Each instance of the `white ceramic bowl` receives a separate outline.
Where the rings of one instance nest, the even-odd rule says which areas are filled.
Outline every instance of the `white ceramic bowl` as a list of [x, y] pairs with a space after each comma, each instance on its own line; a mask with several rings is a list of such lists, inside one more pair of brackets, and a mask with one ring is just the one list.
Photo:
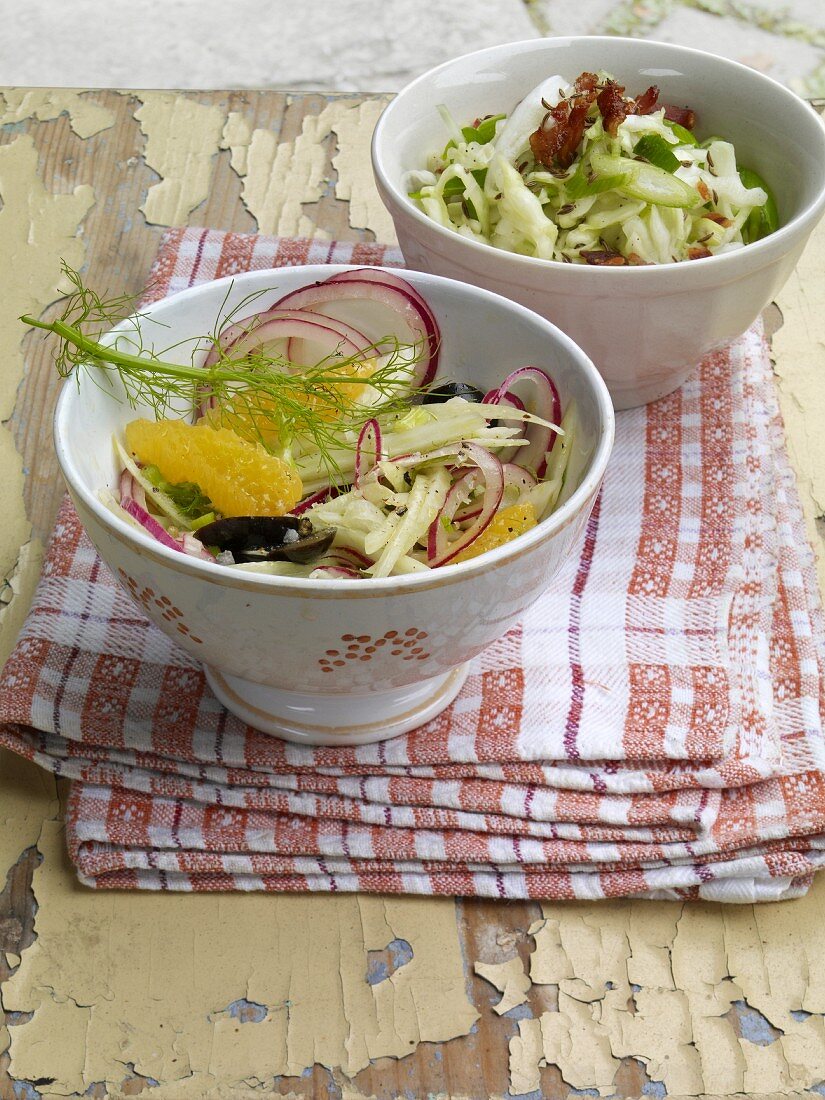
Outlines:
[[[607, 37], [546, 39], [504, 44], [461, 57], [429, 71], [402, 90], [379, 118], [372, 144], [373, 167], [380, 194], [393, 218], [400, 245], [409, 267], [462, 280], [504, 294], [553, 321], [586, 351], [604, 376], [617, 410], [644, 404], [673, 390], [687, 378], [705, 353], [744, 332], [786, 281], [825, 205], [825, 127], [816, 112], [786, 88], [748, 67], [702, 52], [664, 43]], [[507, 113], [539, 82], [556, 73], [572, 81], [581, 71], [607, 70], [636, 95], [655, 82], [661, 89], [660, 101], [690, 106], [697, 112], [699, 137], [718, 134], [734, 142], [738, 163], [758, 171], [775, 190], [781, 229], [768, 237], [735, 252], [694, 261], [645, 267], [600, 267], [559, 263], [511, 254], [461, 236], [426, 217], [407, 196], [403, 183], [408, 170], [425, 168], [428, 154], [443, 147], [446, 132], [436, 106], [445, 103], [460, 125], [486, 114]]]
[[[359, 744], [404, 732], [431, 718], [452, 701], [463, 683], [467, 662], [502, 633], [539, 597], [577, 541], [589, 514], [612, 448], [614, 421], [609, 395], [599, 374], [581, 350], [546, 320], [499, 296], [435, 276], [411, 272], [408, 279], [430, 303], [441, 329], [441, 374], [492, 388], [514, 368], [530, 363], [547, 368], [556, 381], [563, 403], [576, 399], [582, 424], [576, 444], [579, 486], [558, 511], [512, 543], [473, 560], [420, 574], [377, 580], [315, 580], [255, 575], [195, 559], [166, 548], [111, 512], [99, 499], [99, 490], [117, 483], [111, 436], [139, 414], [87, 379], [65, 384], [55, 414], [55, 440], [58, 459], [81, 520], [104, 561], [150, 619], [204, 665], [211, 686], [227, 707], [254, 727], [294, 740], [322, 744]], [[255, 302], [263, 309], [284, 293], [344, 269], [326, 265], [255, 272], [213, 282], [180, 293], [149, 308], [139, 321], [144, 343], [158, 351], [175, 345], [180, 362], [188, 362], [195, 342], [251, 293], [266, 291]]]

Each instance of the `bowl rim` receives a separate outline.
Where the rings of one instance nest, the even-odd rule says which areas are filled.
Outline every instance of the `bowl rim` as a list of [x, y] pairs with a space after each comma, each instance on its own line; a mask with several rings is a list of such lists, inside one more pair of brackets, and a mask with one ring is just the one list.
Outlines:
[[611, 43], [643, 50], [652, 54], [667, 53], [680, 57], [710, 59], [771, 89], [788, 103], [791, 110], [808, 112], [820, 131], [821, 160], [825, 166], [825, 120], [803, 99], [783, 84], [751, 67], [711, 52], [667, 42], [607, 35], [583, 35], [534, 38], [501, 43], [458, 56], [431, 68], [403, 87], [384, 108], [375, 127], [371, 143], [371, 160], [377, 184], [418, 224], [434, 232], [437, 238], [484, 258], [492, 248], [508, 262], [541, 271], [569, 271], [567, 278], [582, 278], [581, 272], [593, 272], [598, 279], [622, 278], [625, 282], [662, 279], [664, 271], [669, 279], [688, 270], [716, 271], [720, 277], [736, 278], [734, 268], [743, 265], [742, 256], [750, 256], [746, 266], [758, 269], [773, 260], [777, 250], [786, 251], [794, 244], [793, 238], [815, 224], [825, 209], [825, 168], [821, 176], [818, 194], [792, 218], [768, 236], [734, 251], [687, 261], [642, 265], [610, 266], [570, 264], [516, 253], [464, 236], [437, 223], [418, 208], [390, 177], [384, 167], [381, 145], [390, 119], [400, 103], [416, 92], [420, 85], [457, 64], [473, 58], [483, 59], [510, 55], [529, 47], [559, 48], [572, 43]]
[[[615, 433], [615, 412], [605, 383], [592, 361], [571, 338], [543, 317], [501, 295], [451, 278], [386, 266], [386, 270], [422, 282], [416, 289], [425, 294], [428, 284], [454, 284], [483, 300], [496, 300], [511, 311], [533, 322], [538, 320], [559, 347], [565, 348], [591, 387], [600, 422], [600, 434], [580, 484], [561, 507], [518, 538], [464, 562], [452, 563], [424, 572], [384, 578], [362, 578], [357, 584], [350, 579], [317, 579], [259, 574], [227, 568], [167, 548], [108, 508], [99, 497], [99, 490], [90, 489], [79, 475], [66, 440], [69, 415], [79, 389], [74, 373], [64, 381], [57, 401], [52, 424], [55, 453], [71, 496], [76, 496], [110, 534], [123, 543], [138, 547], [141, 554], [189, 574], [230, 587], [287, 594], [365, 598], [389, 594], [401, 594], [478, 575], [517, 558], [553, 536], [572, 522], [599, 488], [612, 451]], [[243, 272], [199, 283], [147, 305], [114, 327], [103, 339], [109, 339], [142, 315], [151, 315], [154, 308], [200, 296], [211, 289], [220, 303], [233, 284], [249, 275], [280, 277], [286, 272], [306, 271], [308, 284], [325, 275], [366, 266], [350, 264], [309, 264]]]

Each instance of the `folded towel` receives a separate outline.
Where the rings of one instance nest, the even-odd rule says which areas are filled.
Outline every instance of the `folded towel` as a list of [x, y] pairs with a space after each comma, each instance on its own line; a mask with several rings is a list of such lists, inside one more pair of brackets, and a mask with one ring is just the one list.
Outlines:
[[[458, 700], [438, 718], [406, 736], [357, 748], [316, 748], [285, 743], [244, 726], [214, 699], [195, 661], [147, 622], [97, 557], [68, 501], [61, 510], [31, 613], [0, 681], [0, 742], [73, 781], [67, 822], [70, 851], [83, 881], [96, 886], [192, 889], [361, 890], [524, 897], [667, 896], [752, 901], [797, 895], [825, 857], [825, 794], [822, 683], [825, 632], [811, 554], [787, 457], [765, 343], [758, 328], [707, 358], [686, 386], [646, 408], [618, 414], [615, 450], [580, 551], [518, 626], [476, 658]], [[400, 263], [399, 253], [381, 246], [281, 240], [197, 229], [167, 233], [153, 272], [151, 300], [206, 279], [256, 268], [313, 262]]]

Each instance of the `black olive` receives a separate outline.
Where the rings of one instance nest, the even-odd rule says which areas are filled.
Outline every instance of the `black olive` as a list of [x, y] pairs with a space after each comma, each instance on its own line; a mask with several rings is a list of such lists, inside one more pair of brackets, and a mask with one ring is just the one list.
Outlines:
[[428, 390], [422, 396], [422, 403], [441, 403], [456, 397], [475, 403], [482, 403], [485, 393], [467, 382], [443, 382]]
[[335, 528], [314, 529], [311, 520], [304, 516], [244, 516], [219, 519], [198, 529], [195, 536], [206, 546], [216, 546], [222, 551], [230, 551], [237, 563], [287, 560], [299, 563], [306, 562], [321, 554], [330, 546], [335, 534]]

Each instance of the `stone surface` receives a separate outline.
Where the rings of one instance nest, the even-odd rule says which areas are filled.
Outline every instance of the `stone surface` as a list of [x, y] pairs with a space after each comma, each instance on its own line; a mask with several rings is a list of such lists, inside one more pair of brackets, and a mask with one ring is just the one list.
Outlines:
[[302, 0], [236, 0], [233, 6], [222, 0], [143, 0], [139, 4], [117, 0], [83, 0], [58, 6], [53, 0], [29, 0], [18, 5], [0, 40], [0, 66], [4, 83], [60, 86], [170, 88], [278, 87], [308, 90], [395, 91], [419, 73], [451, 57], [503, 41], [533, 37], [538, 34], [522, 0], [465, 0], [460, 5], [422, 3], [418, 0]]
[[10, 1], [0, 42], [0, 70], [9, 85], [168, 88], [280, 87], [300, 90], [393, 91], [432, 66], [457, 55], [500, 42], [537, 36], [620, 33], [684, 43], [738, 58], [811, 95], [825, 90], [825, 5], [821, 0], [745, 3], [740, 0], [554, 0], [467, 0], [462, 4], [425, 4], [418, 0], [238, 0], [231, 7], [223, 0], [108, 0], [80, 0], [60, 6], [52, 0]]
[[825, 51], [796, 38], [771, 33], [737, 19], [719, 16], [684, 7], [675, 8], [646, 37], [710, 51], [746, 64], [798, 90], [802, 88], [806, 78], [825, 61]]
[[541, 33], [556, 36], [568, 36], [604, 33], [604, 25], [608, 17], [619, 5], [617, 0], [586, 0], [577, 4], [572, 4], [567, 0], [534, 0], [528, 7]]

